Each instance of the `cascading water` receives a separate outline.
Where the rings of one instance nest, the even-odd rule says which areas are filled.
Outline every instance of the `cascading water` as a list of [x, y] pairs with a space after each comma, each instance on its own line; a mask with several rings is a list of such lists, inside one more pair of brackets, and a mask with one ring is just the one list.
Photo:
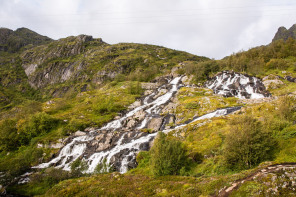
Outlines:
[[246, 75], [245, 75], [238, 73], [226, 71], [223, 71], [223, 72], [217, 75], [210, 80], [205, 83], [205, 87], [206, 87], [213, 90], [215, 94], [219, 94], [227, 97], [234, 96], [239, 98], [248, 99], [255, 99], [262, 98], [270, 96], [270, 94], [266, 91], [265, 87], [261, 81], [260, 79]]
[[[98, 164], [105, 162], [108, 166], [116, 165], [116, 169], [122, 173], [126, 172], [128, 170], [130, 162], [135, 163], [135, 159], [136, 153], [149, 148], [149, 143], [158, 133], [148, 134], [139, 131], [139, 129], [146, 127], [152, 116], [158, 115], [159, 111], [163, 108], [164, 104], [168, 102], [182, 85], [180, 83], [181, 77], [176, 77], [167, 84], [169, 91], [153, 100], [153, 98], [163, 86], [162, 86], [156, 91], [145, 97], [142, 105], [130, 111], [120, 118], [110, 122], [101, 128], [88, 133], [87, 136], [82, 136], [74, 138], [72, 141], [62, 148], [58, 156], [49, 162], [41, 164], [33, 168], [45, 168], [52, 165], [65, 170], [70, 170], [70, 164], [78, 158], [81, 157], [86, 161], [89, 167], [86, 172], [90, 173], [93, 172]], [[113, 136], [115, 139], [117, 136], [117, 141], [110, 146], [105, 150], [99, 151], [92, 154], [88, 153], [88, 149], [97, 149], [97, 146], [93, 146], [100, 132], [106, 131], [109, 133], [116, 133], [113, 131], [123, 129], [125, 120], [134, 115], [141, 110], [145, 110], [145, 118], [140, 122], [138, 127], [133, 130], [135, 131], [122, 132]], [[132, 139], [128, 139], [128, 137], [131, 133], [135, 133]]]
[[[142, 99], [142, 105], [139, 106], [128, 112], [120, 118], [112, 121], [99, 129], [94, 129], [83, 136], [75, 137], [66, 145], [61, 149], [58, 156], [47, 163], [43, 163], [33, 168], [46, 168], [52, 166], [70, 171], [70, 164], [78, 158], [82, 158], [89, 166], [86, 172], [90, 173], [94, 172], [98, 164], [105, 164], [109, 169], [112, 168], [122, 173], [124, 173], [130, 168], [136, 167], [136, 154], [142, 150], [149, 150], [150, 146], [150, 142], [154, 139], [157, 133], [148, 134], [140, 131], [140, 129], [147, 128], [148, 123], [155, 117], [161, 117], [159, 113], [170, 100], [182, 85], [180, 82], [182, 77], [176, 77], [169, 82], [169, 83], [162, 86], [149, 95]], [[226, 115], [240, 109], [240, 107], [235, 107], [231, 108], [219, 109], [206, 115], [195, 118], [191, 121], [173, 128], [165, 130], [161, 127], [163, 132], [169, 132], [175, 129], [180, 129], [195, 121]], [[144, 117], [131, 129], [127, 127], [127, 121], [141, 111]], [[163, 94], [159, 94], [163, 88], [167, 89], [166, 93]], [[229, 83], [236, 80], [234, 79], [230, 79]], [[216, 83], [221, 83], [221, 80]]]

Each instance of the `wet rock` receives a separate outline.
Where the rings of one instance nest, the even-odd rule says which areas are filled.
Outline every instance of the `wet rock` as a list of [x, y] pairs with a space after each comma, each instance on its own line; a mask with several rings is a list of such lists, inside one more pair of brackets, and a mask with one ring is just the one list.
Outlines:
[[168, 89], [161, 89], [157, 92], [159, 93], [152, 98], [155, 99], [167, 93], [168, 91]]
[[169, 129], [170, 128], [175, 124], [176, 118], [174, 114], [168, 114], [164, 117], [163, 122], [161, 129], [161, 130], [165, 129]]
[[135, 119], [131, 119], [127, 122], [126, 127], [131, 128], [135, 126], [136, 126], [137, 122]]
[[158, 86], [160, 86], [168, 83], [173, 77], [174, 76], [160, 76], [162, 77], [157, 77], [151, 82], [156, 83], [157, 83]]
[[219, 94], [228, 97], [234, 96], [240, 98], [249, 99], [269, 97], [271, 95], [270, 94], [266, 89], [264, 85], [261, 80], [255, 77], [253, 77], [230, 71], [224, 71], [219, 73], [204, 84], [204, 86], [208, 88], [213, 90], [215, 94]]
[[149, 142], [145, 142], [147, 143], [144, 143], [140, 145], [140, 149], [144, 151], [149, 151], [150, 147], [150, 143]]
[[161, 112], [166, 114], [167, 113], [174, 113], [175, 109], [176, 109], [177, 105], [175, 102], [171, 102], [169, 103], [165, 106], [164, 107]]
[[147, 126], [147, 128], [152, 130], [153, 131], [158, 131], [162, 125], [163, 117], [159, 117], [155, 118], [152, 118], [149, 122]]
[[139, 110], [139, 111], [135, 113], [133, 117], [139, 121], [141, 121], [145, 118], [146, 114], [147, 113], [143, 110]]
[[296, 82], [296, 78], [294, 78], [290, 76], [286, 76], [284, 77], [287, 81], [292, 82], [296, 83], [294, 82]]

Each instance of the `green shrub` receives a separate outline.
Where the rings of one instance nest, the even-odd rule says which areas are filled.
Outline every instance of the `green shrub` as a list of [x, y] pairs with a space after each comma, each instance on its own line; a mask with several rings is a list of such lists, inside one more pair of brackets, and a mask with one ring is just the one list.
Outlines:
[[54, 118], [47, 114], [42, 112], [43, 113], [37, 113], [32, 116], [22, 124], [18, 126], [18, 132], [20, 140], [20, 143], [23, 145], [29, 144], [30, 140], [35, 137], [43, 135], [51, 131], [52, 129], [57, 127], [58, 123], [58, 119]]
[[9, 151], [14, 150], [20, 145], [19, 141], [19, 137], [17, 133], [16, 122], [17, 121], [13, 120], [8, 119], [3, 121], [0, 124], [0, 152], [3, 151]]
[[82, 120], [76, 119], [77, 118], [72, 118], [67, 125], [62, 128], [62, 135], [66, 135], [65, 136], [70, 134], [79, 130], [82, 130], [86, 128], [87, 127], [86, 123]]
[[187, 109], [199, 109], [200, 108], [200, 104], [195, 102], [191, 102], [193, 103], [187, 103], [185, 107]]
[[[167, 175], [175, 175], [180, 174], [180, 170], [188, 165], [188, 161], [187, 152], [184, 146], [181, 142], [174, 139], [171, 139], [166, 136], [167, 135], [160, 131], [154, 142], [154, 144], [151, 150], [151, 157], [150, 161], [152, 170], [154, 175], [158, 176]], [[184, 169], [181, 171], [184, 173]]]
[[251, 117], [246, 115], [239, 119], [234, 119], [231, 124], [231, 132], [227, 135], [225, 140], [224, 155], [227, 165], [232, 169], [238, 169], [238, 170], [251, 168], [257, 165], [261, 162], [273, 158], [273, 149], [276, 144], [275, 140], [271, 137], [270, 133], [263, 131], [262, 123]]
[[291, 121], [295, 120], [296, 104], [296, 98], [289, 96], [285, 96], [281, 98], [280, 99], [279, 101], [277, 113], [281, 120], [284, 120]]
[[129, 93], [133, 95], [141, 95], [143, 92], [143, 90], [141, 86], [140, 82], [135, 82], [137, 83], [130, 82], [128, 88]]
[[136, 158], [137, 164], [138, 162], [138, 167], [145, 167], [149, 166], [150, 158], [150, 153], [147, 151], [142, 151], [138, 153]]
[[125, 108], [120, 101], [118, 101], [112, 96], [104, 96], [106, 97], [101, 97], [99, 102], [95, 102], [93, 105], [93, 109], [96, 114], [99, 115], [103, 115], [111, 113], [120, 111], [121, 110], [125, 109]]

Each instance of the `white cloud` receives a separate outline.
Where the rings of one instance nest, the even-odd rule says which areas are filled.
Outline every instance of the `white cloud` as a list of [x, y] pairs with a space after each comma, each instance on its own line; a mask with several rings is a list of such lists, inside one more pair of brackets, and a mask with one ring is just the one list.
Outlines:
[[0, 0], [0, 26], [15, 29], [19, 27], [27, 27], [41, 34], [46, 35], [55, 39], [72, 35], [87, 34], [103, 38], [103, 40], [111, 44], [121, 42], [132, 42], [154, 44], [185, 51], [196, 54], [218, 59], [242, 49], [246, 50], [252, 47], [264, 44], [268, 44], [271, 40], [279, 26], [284, 26], [289, 27], [294, 23], [296, 3], [292, 0], [264, 0], [260, 1], [250, 0], [156, 0], [25, 0], [18, 0], [10, 1]]

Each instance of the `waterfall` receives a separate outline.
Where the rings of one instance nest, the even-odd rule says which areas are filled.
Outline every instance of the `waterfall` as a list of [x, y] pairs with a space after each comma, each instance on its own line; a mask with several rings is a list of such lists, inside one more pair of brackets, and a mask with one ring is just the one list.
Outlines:
[[[91, 132], [86, 132], [84, 136], [75, 137], [61, 149], [57, 157], [48, 162], [32, 167], [35, 168], [46, 168], [52, 166], [66, 170], [70, 170], [71, 163], [78, 158], [82, 158], [88, 165], [87, 173], [91, 173], [94, 172], [99, 164], [105, 164], [109, 170], [114, 168], [121, 173], [127, 172], [129, 168], [136, 166], [136, 154], [142, 150], [149, 150], [150, 146], [150, 142], [154, 139], [158, 132], [150, 134], [139, 131], [141, 129], [146, 128], [150, 120], [154, 117], [161, 117], [160, 113], [167, 103], [172, 99], [179, 88], [183, 86], [181, 83], [181, 77], [176, 77], [166, 84], [160, 87], [150, 94], [142, 98], [142, 104], [139, 106], [129, 111], [120, 118], [116, 120], [111, 121], [101, 128], [92, 130]], [[216, 93], [221, 94], [230, 90], [222, 89], [228, 86], [239, 81], [247, 93], [253, 95], [250, 97], [255, 98], [263, 96], [262, 94], [256, 93], [249, 81], [252, 80], [252, 84], [260, 83], [255, 78], [251, 79], [250, 78], [236, 74], [231, 77], [226, 78], [228, 74], [224, 73], [205, 85], [209, 88], [214, 89], [222, 86], [224, 87], [216, 90]], [[173, 130], [181, 129], [187, 125], [196, 121], [222, 116], [226, 115], [240, 109], [240, 107], [229, 107], [231, 108], [219, 109], [199, 117], [194, 118], [185, 124], [178, 125], [171, 129], [161, 130], [166, 133], [167, 133]], [[126, 121], [140, 111], [143, 111], [145, 117], [132, 129], [126, 128]], [[158, 93], [164, 88], [168, 90], [165, 94], [162, 95]], [[239, 91], [235, 95], [243, 97]]]

